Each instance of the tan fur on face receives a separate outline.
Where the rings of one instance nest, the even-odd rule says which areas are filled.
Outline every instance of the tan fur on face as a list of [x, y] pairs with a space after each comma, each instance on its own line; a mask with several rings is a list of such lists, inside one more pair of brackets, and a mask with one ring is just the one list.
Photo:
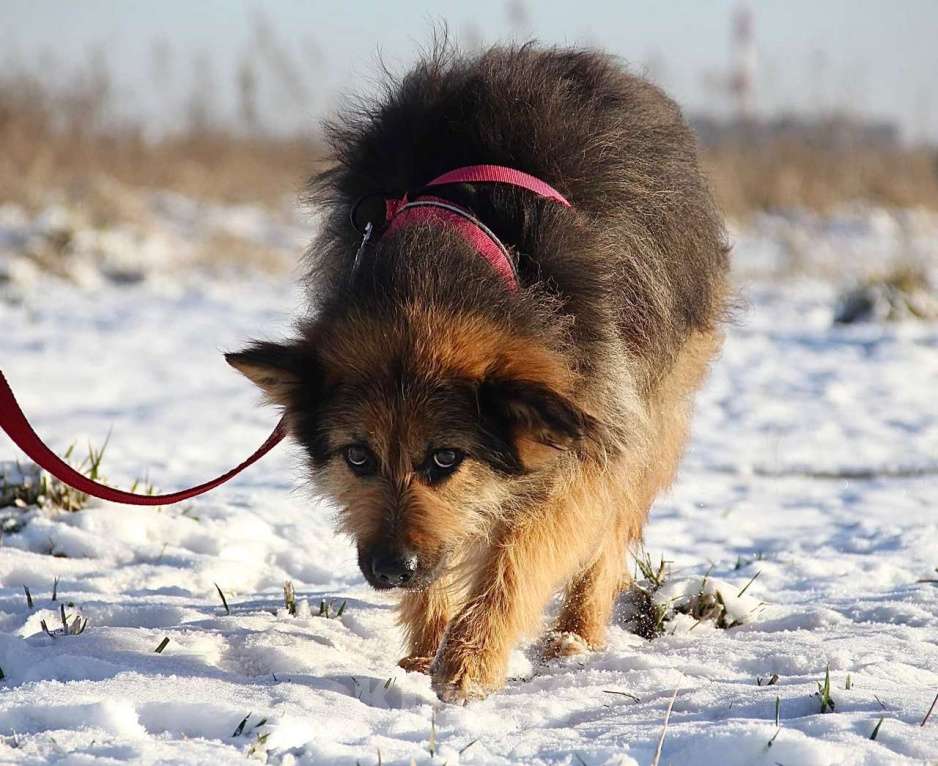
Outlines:
[[578, 379], [565, 356], [532, 338], [521, 337], [508, 331], [504, 326], [480, 314], [466, 314], [434, 306], [407, 304], [391, 318], [352, 312], [330, 328], [321, 341], [321, 355], [326, 368], [340, 377], [367, 377], [384, 368], [393, 353], [406, 350], [421, 373], [429, 378], [456, 377], [475, 379], [492, 376], [538, 381], [561, 393], [568, 393]]
[[[388, 539], [416, 553], [426, 561], [438, 561], [451, 546], [468, 533], [472, 516], [471, 510], [458, 501], [470, 493], [481, 470], [478, 466], [464, 465], [447, 483], [453, 485], [436, 489], [425, 485], [414, 474], [413, 470], [388, 469], [382, 474], [369, 477], [356, 477], [340, 458], [335, 458], [322, 475], [322, 483], [340, 505], [339, 520], [340, 529], [351, 537], [362, 547], [370, 547]], [[388, 452], [379, 453], [379, 460], [388, 461]]]
[[[361, 399], [343, 416], [341, 425], [331, 431], [330, 442], [337, 446], [364, 442], [374, 451], [381, 468], [378, 477], [356, 478], [338, 454], [323, 473], [321, 481], [340, 506], [340, 527], [363, 546], [389, 537], [433, 561], [467, 538], [485, 536], [510, 491], [489, 467], [467, 458], [453, 476], [438, 486], [428, 487], [414, 470], [425, 457], [428, 443], [438, 447], [451, 446], [426, 421], [425, 404], [417, 394], [405, 395], [394, 387], [378, 385], [382, 372], [406, 362], [409, 375], [426, 381], [460, 379], [481, 381], [493, 377], [536, 382], [564, 394], [573, 388], [576, 378], [562, 355], [531, 338], [521, 338], [481, 315], [465, 315], [434, 307], [409, 305], [389, 319], [352, 312], [322, 333], [318, 353], [324, 376], [333, 381], [366, 383]], [[517, 446], [523, 463], [533, 470], [558, 459], [559, 448], [538, 441], [537, 434], [517, 433]]]

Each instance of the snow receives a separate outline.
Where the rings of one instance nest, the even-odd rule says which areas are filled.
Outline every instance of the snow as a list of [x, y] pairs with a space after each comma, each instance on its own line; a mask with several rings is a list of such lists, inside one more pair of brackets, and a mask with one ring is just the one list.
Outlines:
[[[692, 445], [677, 483], [654, 509], [645, 544], [651, 558], [670, 561], [670, 578], [656, 597], [668, 603], [719, 591], [736, 626], [726, 631], [684, 615], [671, 616], [661, 637], [649, 642], [631, 633], [622, 614], [611, 628], [608, 649], [543, 665], [532, 642], [513, 654], [507, 688], [465, 708], [438, 703], [425, 676], [400, 671], [401, 640], [389, 599], [363, 584], [350, 543], [332, 532], [332, 511], [305, 490], [298, 450], [283, 446], [229, 485], [180, 506], [138, 509], [99, 503], [71, 515], [32, 507], [0, 509], [11, 520], [0, 553], [0, 763], [177, 763], [376, 764], [505, 764], [651, 764], [669, 703], [677, 689], [661, 764], [913, 764], [938, 760], [938, 716], [919, 726], [938, 689], [938, 585], [918, 580], [938, 579], [938, 404], [938, 324], [918, 322], [831, 327], [838, 286], [827, 267], [842, 253], [842, 278], [915, 245], [927, 260], [938, 224], [924, 213], [848, 210], [841, 218], [767, 217], [736, 233], [747, 302], [700, 398]], [[197, 238], [204, 223], [288, 249], [298, 238], [296, 225], [248, 208], [218, 209], [200, 218], [187, 200], [160, 197], [164, 216], [147, 238], [139, 280], [122, 279], [98, 263], [137, 263], [119, 239], [106, 240], [120, 261], [81, 256], [99, 272], [80, 287], [25, 265], [22, 243], [49, 221], [6, 209], [0, 217], [0, 361], [34, 427], [61, 453], [74, 441], [77, 457], [111, 433], [102, 468], [117, 487], [147, 478], [163, 491], [198, 483], [240, 461], [264, 439], [277, 418], [220, 357], [250, 336], [277, 337], [304, 308], [296, 274], [220, 274], [162, 259], [161, 252]], [[779, 278], [791, 264], [771, 260], [794, 239], [823, 257], [823, 270]], [[821, 715], [817, 690], [829, 667], [835, 711]], [[22, 455], [0, 436], [0, 461], [11, 478]], [[78, 615], [89, 622], [79, 635], [62, 634], [61, 606], [71, 624]], [[297, 588], [297, 616], [284, 607], [284, 580]]]

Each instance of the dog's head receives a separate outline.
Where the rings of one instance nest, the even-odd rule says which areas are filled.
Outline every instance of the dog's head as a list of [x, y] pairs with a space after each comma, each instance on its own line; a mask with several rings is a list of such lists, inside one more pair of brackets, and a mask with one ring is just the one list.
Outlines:
[[362, 574], [374, 588], [424, 588], [487, 533], [516, 494], [543, 484], [531, 480], [587, 442], [596, 423], [570, 399], [576, 380], [564, 356], [529, 337], [519, 337], [483, 317], [406, 305], [390, 317], [350, 311], [338, 318], [309, 325], [298, 339], [285, 344], [257, 343], [227, 357], [227, 361], [258, 385], [269, 399], [285, 408], [292, 433], [307, 450], [319, 488], [338, 502], [341, 528], [356, 540]]

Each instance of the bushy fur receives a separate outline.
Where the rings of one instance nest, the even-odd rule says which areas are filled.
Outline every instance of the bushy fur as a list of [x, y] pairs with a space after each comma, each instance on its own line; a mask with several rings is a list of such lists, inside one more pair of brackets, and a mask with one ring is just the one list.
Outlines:
[[[375, 100], [351, 110], [328, 128], [336, 165], [311, 182], [310, 198], [325, 214], [322, 231], [309, 251], [312, 314], [286, 344], [260, 343], [228, 358], [286, 409], [293, 435], [306, 447], [318, 487], [339, 502], [339, 526], [357, 542], [363, 573], [377, 587], [375, 556], [406, 552], [417, 566], [402, 596], [401, 618], [411, 642], [405, 668], [430, 670], [440, 696], [453, 701], [482, 695], [502, 684], [507, 654], [521, 633], [536, 628], [547, 599], [561, 586], [568, 590], [547, 654], [601, 645], [611, 607], [624, 578], [626, 549], [640, 534], [653, 498], [673, 477], [685, 440], [691, 400], [719, 343], [729, 257], [721, 221], [699, 170], [694, 139], [675, 104], [649, 83], [626, 72], [614, 58], [599, 53], [525, 46], [462, 56], [443, 45]], [[522, 289], [512, 293], [489, 265], [452, 231], [430, 223], [408, 226], [382, 237], [383, 196], [397, 197], [456, 167], [483, 163], [505, 165], [533, 174], [557, 188], [573, 205], [569, 209], [517, 188], [488, 184], [456, 184], [433, 192], [471, 209], [512, 249]], [[354, 202], [369, 194], [360, 212], [378, 231], [353, 270], [360, 239], [347, 220]], [[358, 476], [344, 460], [349, 444], [368, 448], [374, 470]], [[429, 460], [442, 447], [466, 456], [454, 472], [441, 476]]]

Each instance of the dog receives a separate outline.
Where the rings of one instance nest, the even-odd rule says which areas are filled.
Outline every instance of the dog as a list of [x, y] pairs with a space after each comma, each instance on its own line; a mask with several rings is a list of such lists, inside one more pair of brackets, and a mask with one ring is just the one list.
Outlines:
[[[339, 529], [353, 538], [363, 576], [377, 590], [396, 590], [408, 648], [401, 667], [429, 673], [439, 698], [455, 703], [483, 697], [504, 684], [509, 653], [522, 636], [537, 630], [551, 598], [563, 590], [559, 611], [543, 645], [546, 659], [600, 649], [619, 591], [628, 584], [627, 553], [641, 535], [653, 500], [673, 480], [687, 435], [692, 399], [721, 343], [727, 300], [729, 255], [724, 226], [698, 162], [695, 140], [678, 107], [654, 85], [630, 73], [612, 56], [590, 50], [543, 48], [529, 44], [464, 55], [443, 44], [430, 52], [404, 77], [391, 80], [374, 101], [360, 101], [326, 126], [334, 163], [310, 182], [309, 200], [324, 214], [322, 226], [308, 253], [310, 313], [284, 342], [256, 342], [226, 359], [284, 410], [290, 434], [305, 448], [315, 489], [336, 502]], [[536, 181], [547, 193], [509, 182], [460, 180], [426, 187], [441, 174], [482, 165]], [[439, 210], [400, 222], [392, 208], [419, 200]]]

